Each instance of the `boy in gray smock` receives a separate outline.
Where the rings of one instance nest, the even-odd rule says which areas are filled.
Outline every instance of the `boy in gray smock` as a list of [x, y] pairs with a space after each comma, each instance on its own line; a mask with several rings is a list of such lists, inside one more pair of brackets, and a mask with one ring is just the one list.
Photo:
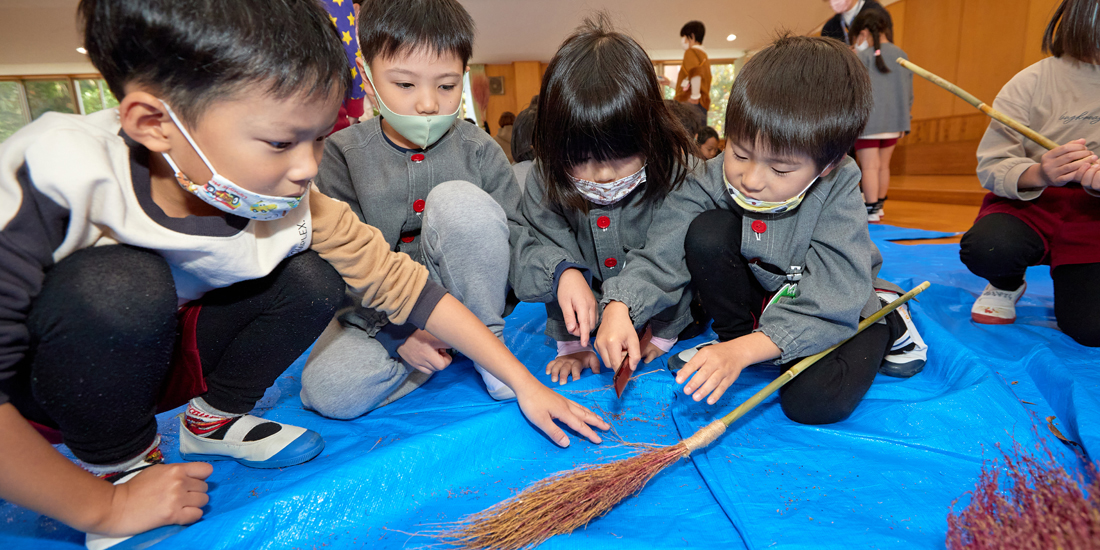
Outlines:
[[[876, 277], [883, 260], [868, 233], [858, 185], [861, 173], [846, 153], [862, 130], [871, 109], [871, 89], [866, 72], [854, 54], [840, 42], [822, 38], [786, 37], [754, 56], [743, 68], [731, 90], [725, 127], [728, 144], [723, 155], [708, 162], [704, 176], [691, 178], [668, 198], [669, 206], [655, 215], [685, 220], [675, 232], [656, 218], [652, 226], [666, 228], [663, 235], [650, 234], [646, 247], [609, 286], [613, 287], [633, 279], [660, 281], [672, 272], [680, 275], [680, 289], [690, 281], [712, 321], [719, 340], [682, 352], [668, 360], [686, 394], [714, 405], [745, 367], [771, 361], [785, 369], [854, 335], [859, 322], [899, 295], [899, 288]], [[827, 356], [779, 390], [782, 408], [789, 418], [803, 424], [826, 424], [846, 419], [862, 399], [878, 372], [901, 377], [913, 376], [924, 367], [926, 348], [905, 310], [898, 309]], [[596, 344], [610, 351], [612, 364], [628, 349], [632, 362], [637, 345], [629, 319], [608, 305]], [[605, 298], [616, 294], [615, 288], [605, 289]]]
[[[418, 0], [401, 2], [366, 2], [360, 14], [358, 36], [363, 55], [358, 68], [364, 73], [367, 96], [382, 115], [332, 135], [327, 140], [316, 183], [327, 194], [348, 204], [364, 222], [378, 228], [394, 250], [406, 253], [428, 267], [430, 276], [470, 309], [499, 338], [503, 331], [509, 261], [509, 231], [506, 213], [518, 202], [518, 185], [504, 153], [488, 134], [457, 118], [462, 100], [463, 78], [472, 49], [474, 26], [469, 14], [455, 0]], [[362, 307], [351, 307], [339, 313], [319, 339], [302, 375], [302, 398], [304, 405], [332, 418], [352, 418], [401, 397], [450, 364], [452, 359], [444, 343], [411, 325], [388, 325], [384, 314]], [[491, 395], [497, 399], [513, 399], [514, 392], [475, 363]]]

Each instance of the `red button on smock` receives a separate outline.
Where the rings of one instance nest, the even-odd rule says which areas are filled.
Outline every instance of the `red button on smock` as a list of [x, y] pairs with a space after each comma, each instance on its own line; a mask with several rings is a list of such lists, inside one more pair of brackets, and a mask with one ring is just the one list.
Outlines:
[[412, 236], [408, 236], [404, 237], [401, 237], [401, 242], [406, 243], [410, 243], [414, 241], [414, 237]]
[[617, 260], [614, 258], [607, 258], [604, 263], [605, 266], [609, 268], [614, 268], [617, 264]]
[[596, 223], [600, 229], [607, 229], [611, 225], [611, 221], [609, 217], [605, 216], [599, 216]]
[[418, 153], [411, 156], [411, 160], [418, 163], [424, 161], [426, 157], [422, 154]]
[[413, 204], [413, 208], [414, 212], [418, 213], [422, 213], [425, 208], [425, 201], [421, 199], [416, 199]]
[[764, 233], [767, 229], [767, 225], [764, 221], [760, 220], [754, 220], [751, 225], [751, 229], [756, 233], [760, 234]]

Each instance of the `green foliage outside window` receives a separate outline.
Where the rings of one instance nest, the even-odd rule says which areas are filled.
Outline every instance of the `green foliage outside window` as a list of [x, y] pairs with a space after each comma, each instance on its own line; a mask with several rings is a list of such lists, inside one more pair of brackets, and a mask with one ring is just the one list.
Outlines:
[[12, 81], [0, 81], [0, 141], [7, 139], [25, 124], [22, 101], [18, 82]]
[[73, 97], [69, 82], [65, 80], [25, 80], [24, 84], [27, 96], [27, 101], [30, 107], [32, 120], [36, 119], [43, 114], [50, 111], [65, 113], [76, 113], [77, 109]]

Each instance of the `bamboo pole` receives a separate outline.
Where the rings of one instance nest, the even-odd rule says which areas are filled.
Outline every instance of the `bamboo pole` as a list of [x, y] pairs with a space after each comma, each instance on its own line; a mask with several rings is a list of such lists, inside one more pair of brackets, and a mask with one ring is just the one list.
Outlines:
[[994, 109], [956, 85], [934, 74], [903, 58], [898, 57], [897, 63], [916, 74], [954, 94], [992, 118], [1013, 129], [1049, 150], [1056, 148], [1059, 144], [1027, 127], [1021, 123]]

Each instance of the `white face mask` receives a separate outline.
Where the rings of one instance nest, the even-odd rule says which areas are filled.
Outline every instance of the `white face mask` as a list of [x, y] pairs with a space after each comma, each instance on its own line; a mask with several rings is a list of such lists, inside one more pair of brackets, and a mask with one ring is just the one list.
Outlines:
[[621, 179], [606, 183], [598, 183], [573, 177], [567, 174], [569, 179], [580, 193], [589, 201], [604, 206], [612, 204], [622, 199], [646, 181], [645, 164], [641, 169], [635, 173]]
[[861, 52], [866, 50], [870, 47], [867, 41], [864, 40], [859, 43], [855, 46], [856, 51]]
[[850, 8], [851, 0], [829, 0], [830, 7], [832, 8], [834, 12], [839, 14], [848, 11]]
[[689, 49], [690, 47], [687, 37], [681, 37], [681, 43], [682, 47], [685, 51]]
[[369, 67], [364, 64], [364, 74], [371, 85], [375, 90], [375, 99], [380, 114], [393, 128], [400, 135], [422, 148], [427, 148], [443, 137], [452, 126], [461, 109], [461, 101], [453, 114], [446, 115], [403, 115], [395, 113], [386, 106], [373, 83], [373, 76]]
[[804, 198], [806, 193], [815, 182], [820, 178], [820, 174], [816, 177], [797, 195], [789, 199], [782, 201], [767, 201], [749, 198], [732, 185], [726, 177], [723, 170], [723, 179], [727, 189], [736, 204], [748, 211], [759, 213], [767, 213], [778, 214], [790, 211], [798, 207]]
[[279, 197], [260, 194], [242, 188], [217, 172], [173, 111], [165, 102], [161, 101], [172, 120], [212, 174], [211, 179], [204, 185], [199, 185], [188, 178], [166, 152], [162, 154], [174, 172], [177, 182], [186, 190], [198, 197], [206, 203], [224, 212], [250, 219], [262, 221], [281, 219], [291, 210], [297, 207], [308, 192], [309, 186], [298, 197]]

